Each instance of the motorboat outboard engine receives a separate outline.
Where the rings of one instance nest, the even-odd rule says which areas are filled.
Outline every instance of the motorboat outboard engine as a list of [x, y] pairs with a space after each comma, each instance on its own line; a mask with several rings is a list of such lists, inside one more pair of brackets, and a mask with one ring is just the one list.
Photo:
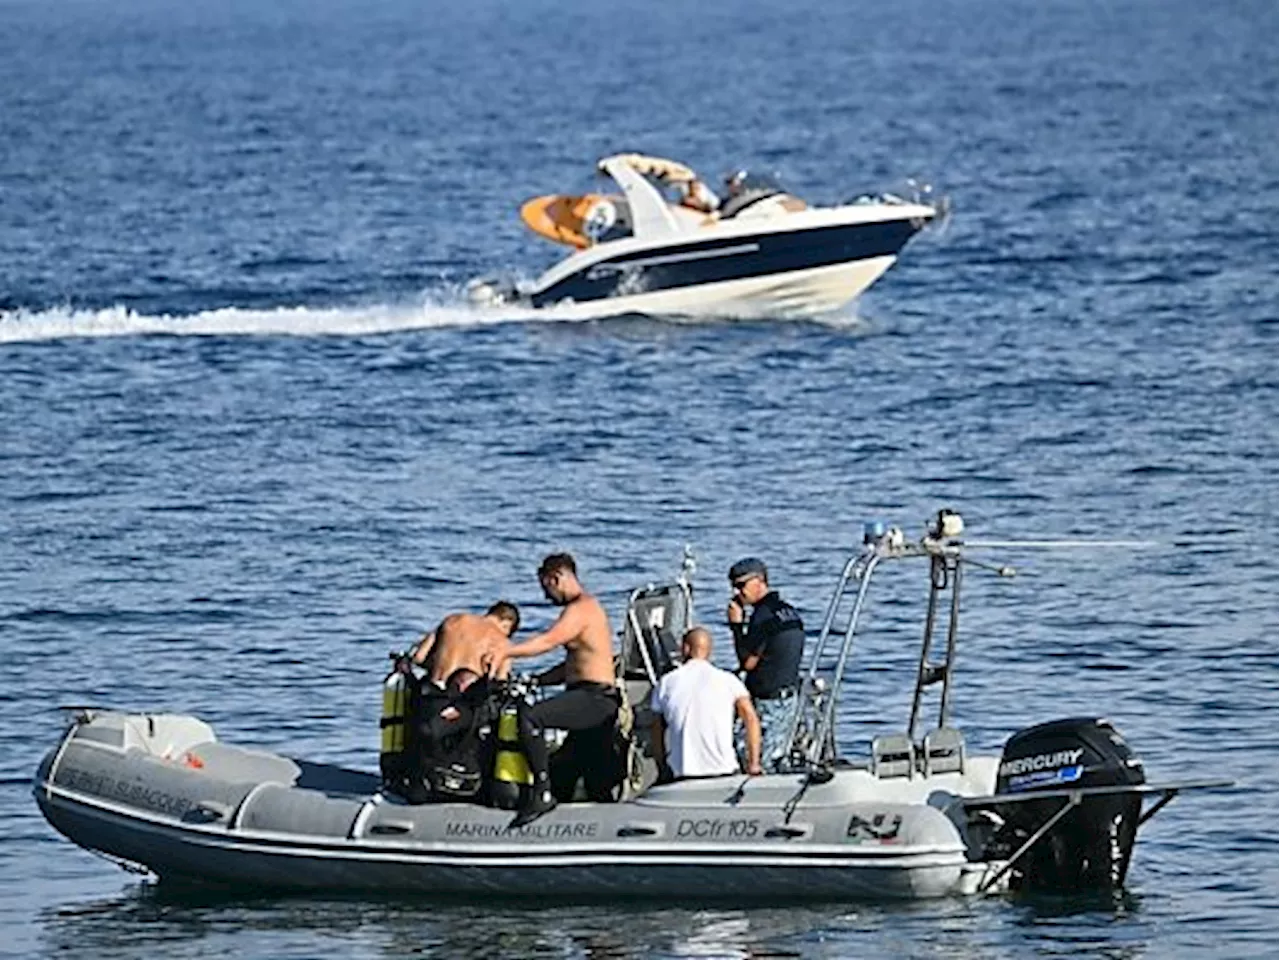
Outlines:
[[468, 302], [473, 308], [491, 308], [516, 303], [519, 298], [517, 286], [514, 282], [491, 276], [474, 278], [466, 283], [464, 291]]
[[[1019, 857], [1010, 870], [1010, 889], [1029, 892], [1062, 892], [1118, 889], [1124, 884], [1143, 802], [1139, 794], [1122, 788], [1145, 783], [1144, 768], [1119, 732], [1106, 719], [1072, 718], [1044, 723], [1016, 733], [1006, 742], [998, 773], [996, 795], [1018, 796], [1019, 801], [997, 807], [1006, 824], [1001, 832], [1003, 857], [1010, 857], [1072, 801], [1063, 791], [1078, 788], [1121, 787], [1117, 792], [1086, 793]], [[1023, 800], [1028, 795], [1056, 790], [1056, 795], [1040, 800]]]

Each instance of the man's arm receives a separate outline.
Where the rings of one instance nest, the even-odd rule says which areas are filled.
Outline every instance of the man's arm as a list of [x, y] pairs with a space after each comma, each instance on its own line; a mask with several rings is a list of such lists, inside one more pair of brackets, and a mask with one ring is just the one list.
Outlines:
[[749, 673], [755, 669], [759, 662], [763, 649], [763, 643], [751, 641], [750, 628], [743, 605], [735, 598], [729, 601], [726, 613], [727, 623], [733, 636], [735, 652], [742, 672]]
[[485, 652], [481, 657], [482, 674], [501, 680], [506, 679], [510, 671], [510, 661], [506, 659], [510, 643], [506, 640], [493, 639], [489, 643]]
[[514, 659], [538, 656], [551, 650], [569, 643], [577, 637], [581, 630], [580, 616], [578, 610], [572, 607], [567, 607], [550, 629], [519, 644], [513, 644], [507, 650], [505, 655], [507, 659]]
[[425, 662], [435, 644], [438, 627], [423, 636], [411, 652], [411, 658], [414, 663], [420, 665]]
[[740, 659], [742, 655], [740, 646], [745, 639], [747, 632], [746, 612], [743, 606], [735, 597], [729, 601], [726, 610], [726, 622], [733, 636], [735, 647]]
[[735, 702], [735, 708], [738, 716], [742, 721], [745, 727], [747, 756], [747, 774], [752, 775], [758, 775], [762, 774], [761, 759], [761, 727], [758, 715], [749, 696], [741, 696]]
[[651, 727], [652, 749], [654, 758], [660, 771], [667, 768], [667, 755], [665, 741], [665, 733], [666, 727], [662, 714], [654, 713]]
[[749, 673], [756, 669], [760, 661], [766, 644], [761, 640], [752, 641], [749, 628], [746, 623], [734, 624], [729, 625], [734, 629], [735, 649], [741, 669], [744, 673]]

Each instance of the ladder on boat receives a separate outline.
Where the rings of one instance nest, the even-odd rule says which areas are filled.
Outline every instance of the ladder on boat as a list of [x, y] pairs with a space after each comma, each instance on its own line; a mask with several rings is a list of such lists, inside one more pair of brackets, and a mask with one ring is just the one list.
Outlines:
[[[929, 592], [910, 714], [905, 733], [878, 737], [872, 744], [872, 769], [882, 776], [925, 774], [963, 768], [963, 737], [948, 725], [959, 622], [961, 587], [965, 564], [975, 562], [965, 556], [961, 536], [964, 527], [959, 515], [942, 509], [920, 541], [908, 542], [900, 529], [873, 522], [865, 528], [863, 550], [847, 560], [829, 602], [801, 687], [784, 747], [783, 767], [794, 771], [828, 768], [836, 763], [834, 732], [837, 705], [873, 574], [884, 559], [925, 558], [929, 565]], [[927, 691], [939, 686], [937, 724], [919, 741], [916, 729], [921, 726]], [[938, 624], [945, 605], [946, 635], [939, 643]], [[835, 666], [823, 671], [822, 665], [830, 650], [835, 650]], [[1012, 576], [1012, 569], [978, 564], [1003, 576]], [[842, 630], [836, 627], [841, 612], [852, 601]]]

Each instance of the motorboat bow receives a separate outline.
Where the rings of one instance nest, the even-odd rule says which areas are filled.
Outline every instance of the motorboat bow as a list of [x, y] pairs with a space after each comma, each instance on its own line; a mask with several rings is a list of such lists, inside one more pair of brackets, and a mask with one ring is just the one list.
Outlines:
[[573, 252], [529, 284], [485, 278], [472, 281], [467, 292], [473, 304], [550, 308], [569, 318], [641, 313], [649, 315], [742, 318], [808, 317], [836, 310], [856, 298], [891, 266], [906, 243], [947, 208], [924, 186], [910, 199], [894, 195], [864, 196], [840, 206], [814, 207], [786, 191], [773, 179], [740, 172], [729, 179], [727, 196], [717, 199], [687, 166], [668, 160], [636, 154], [619, 154], [599, 160], [598, 171], [616, 184], [616, 193], [541, 196], [526, 203], [520, 213], [525, 224], [542, 237], [573, 248]]
[[[694, 621], [691, 563], [675, 581], [634, 590], [625, 613], [616, 676], [633, 721], [618, 803], [566, 802], [529, 825], [512, 830], [512, 812], [479, 803], [412, 803], [381, 786], [378, 775], [224, 743], [197, 717], [82, 708], [35, 773], [34, 794], [48, 822], [75, 842], [125, 865], [138, 865], [166, 880], [273, 889], [406, 890], [440, 894], [628, 898], [843, 899], [918, 898], [1028, 890], [1113, 890], [1123, 885], [1138, 828], [1182, 790], [1227, 786], [1222, 782], [1149, 783], [1141, 761], [1110, 722], [1092, 717], [1051, 721], [1013, 734], [999, 756], [970, 754], [962, 733], [948, 723], [957, 648], [960, 588], [966, 568], [993, 569], [968, 557], [959, 516], [943, 510], [919, 540], [908, 541], [899, 529], [873, 525], [840, 574], [819, 635], [813, 639], [779, 767], [761, 776], [736, 775], [659, 784], [648, 734], [648, 693], [676, 660], [681, 633]], [[929, 594], [907, 725], [872, 739], [864, 762], [837, 751], [837, 711], [842, 689], [856, 681], [850, 668], [859, 622], [876, 570], [899, 561], [919, 561], [929, 569]], [[925, 720], [936, 700], [936, 723]]]

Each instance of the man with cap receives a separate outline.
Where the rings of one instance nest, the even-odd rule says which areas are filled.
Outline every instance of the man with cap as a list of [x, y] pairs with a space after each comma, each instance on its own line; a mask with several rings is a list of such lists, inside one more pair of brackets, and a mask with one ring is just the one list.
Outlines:
[[[753, 697], [763, 730], [762, 759], [765, 768], [774, 767], [781, 758], [799, 681], [799, 670], [804, 648], [805, 636], [803, 622], [798, 612], [769, 587], [767, 566], [761, 559], [750, 557], [737, 561], [728, 572], [733, 595], [727, 607], [727, 619], [734, 636], [735, 647], [747, 690]], [[752, 608], [749, 621], [744, 610], [748, 605]]]

